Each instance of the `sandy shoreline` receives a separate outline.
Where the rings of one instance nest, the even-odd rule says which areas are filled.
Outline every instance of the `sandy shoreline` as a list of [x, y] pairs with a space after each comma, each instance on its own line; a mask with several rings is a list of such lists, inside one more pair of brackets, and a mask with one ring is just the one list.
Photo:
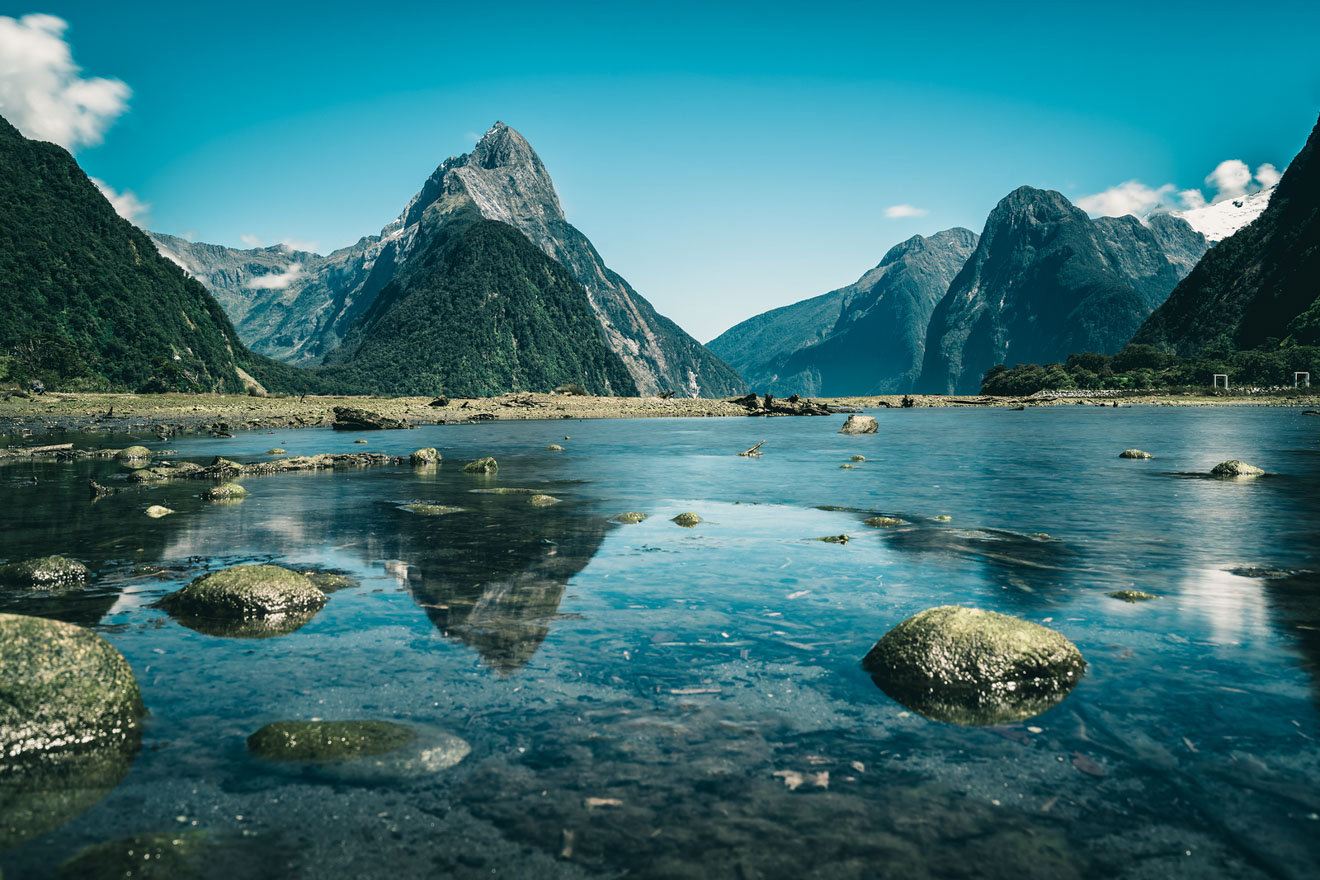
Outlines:
[[[54, 392], [26, 399], [15, 397], [0, 401], [0, 433], [23, 434], [68, 431], [176, 433], [206, 431], [233, 433], [238, 430], [329, 426], [334, 420], [333, 411], [338, 405], [361, 408], [417, 425], [493, 420], [679, 417], [747, 417], [748, 410], [731, 400], [707, 399], [614, 398], [521, 393], [476, 399], [453, 399], [444, 407], [430, 407], [431, 397], [292, 396], [259, 398], [242, 395], [172, 394], [67, 394]], [[1118, 398], [1119, 405], [1194, 406], [1261, 406], [1320, 407], [1320, 395], [1211, 397], [1155, 394]], [[913, 396], [917, 407], [1113, 406], [1114, 397], [1055, 399]], [[902, 394], [872, 397], [815, 398], [837, 408], [900, 407]]]

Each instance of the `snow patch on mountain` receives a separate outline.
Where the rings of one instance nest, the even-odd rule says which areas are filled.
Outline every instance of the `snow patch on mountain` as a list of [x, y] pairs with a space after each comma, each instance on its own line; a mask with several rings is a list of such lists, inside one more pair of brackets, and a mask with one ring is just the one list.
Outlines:
[[1257, 192], [1219, 201], [1202, 207], [1170, 212], [1172, 216], [1182, 218], [1212, 244], [1216, 244], [1249, 225], [1265, 210], [1275, 190], [1274, 185]]

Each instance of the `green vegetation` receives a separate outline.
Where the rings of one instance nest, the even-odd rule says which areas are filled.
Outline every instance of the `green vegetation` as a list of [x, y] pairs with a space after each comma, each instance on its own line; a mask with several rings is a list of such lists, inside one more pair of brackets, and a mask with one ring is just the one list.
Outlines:
[[1320, 384], [1320, 346], [1282, 345], [1271, 339], [1264, 348], [1248, 351], [1233, 351], [1223, 347], [1209, 348], [1195, 357], [1179, 357], [1151, 344], [1130, 344], [1114, 356], [1088, 352], [1070, 355], [1065, 363], [1041, 364], [998, 365], [985, 374], [980, 392], [990, 395], [1023, 396], [1046, 390], [1110, 390], [1138, 391], [1183, 388], [1211, 388], [1214, 374], [1228, 374], [1230, 386], [1265, 389], [1293, 387], [1294, 372], [1310, 372], [1315, 383]]

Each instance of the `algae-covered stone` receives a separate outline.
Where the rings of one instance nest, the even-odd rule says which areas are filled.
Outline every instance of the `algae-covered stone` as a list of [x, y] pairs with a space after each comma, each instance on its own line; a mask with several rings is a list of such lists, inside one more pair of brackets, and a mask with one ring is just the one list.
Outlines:
[[71, 880], [173, 880], [197, 875], [207, 866], [207, 862], [218, 845], [207, 832], [194, 829], [142, 834], [90, 846], [59, 865], [60, 877]]
[[304, 569], [297, 572], [309, 580], [318, 589], [323, 593], [328, 594], [342, 589], [359, 586], [360, 582], [356, 579], [341, 572], [316, 569]]
[[693, 527], [702, 522], [702, 518], [697, 514], [693, 512], [683, 512], [674, 517], [670, 520], [680, 526], [689, 528]]
[[639, 524], [648, 518], [648, 514], [637, 512], [627, 512], [614, 517], [615, 522], [623, 524]]
[[875, 418], [871, 416], [856, 414], [848, 415], [847, 420], [837, 433], [844, 434], [869, 434], [878, 432], [878, 424]]
[[891, 528], [910, 524], [905, 520], [897, 517], [887, 516], [877, 516], [867, 518], [862, 522], [868, 526], [878, 528]]
[[134, 445], [121, 450], [116, 454], [116, 459], [121, 462], [134, 462], [152, 459], [152, 452], [148, 448], [138, 445]]
[[1126, 602], [1131, 603], [1146, 601], [1158, 598], [1160, 597], [1157, 595], [1138, 590], [1126, 589], [1106, 593], [1107, 596]]
[[822, 542], [840, 544], [846, 544], [850, 539], [849, 535], [843, 534], [838, 535], [825, 536], [814, 539]]
[[235, 501], [243, 499], [247, 494], [247, 490], [240, 484], [231, 482], [212, 486], [201, 493], [202, 500], [213, 501]]
[[282, 567], [271, 565], [236, 565], [198, 578], [182, 589], [163, 598], [158, 604], [167, 611], [218, 619], [245, 619], [319, 610], [325, 603], [325, 596], [306, 576]]
[[1142, 450], [1136, 449], [1128, 449], [1123, 451], [1119, 454], [1119, 458], [1144, 460], [1154, 458], [1151, 454]]
[[1221, 477], [1246, 477], [1259, 476], [1265, 474], [1265, 470], [1238, 460], [1227, 460], [1215, 466], [1211, 471], [1211, 475]]
[[411, 453], [410, 460], [413, 465], [421, 465], [438, 463], [442, 460], [442, 456], [436, 448], [432, 447], [428, 447], [418, 449]]
[[467, 473], [492, 474], [498, 472], [498, 462], [492, 457], [485, 457], [467, 463], [462, 470]]
[[839, 467], [841, 469], [854, 469], [856, 466], [850, 463], [840, 464]]
[[59, 556], [48, 556], [8, 564], [0, 565], [0, 585], [32, 589], [57, 589], [80, 585], [86, 582], [90, 573], [88, 568], [82, 563]]
[[865, 456], [861, 455], [854, 455], [850, 457], [850, 461], [855, 462], [865, 462], [866, 460]]
[[547, 447], [547, 451], [563, 451], [564, 447], [561, 445], [556, 444], [552, 444]]
[[0, 613], [0, 756], [14, 757], [62, 749], [125, 742], [135, 734], [135, 728], [144, 711], [139, 688], [129, 664], [119, 652], [102, 637], [83, 628], [62, 621]]
[[287, 451], [284, 449], [279, 447], [275, 447], [267, 450], [267, 455], [281, 455], [286, 454]]
[[1084, 674], [1085, 662], [1076, 646], [1063, 635], [1044, 626], [993, 612], [956, 606], [940, 606], [919, 613], [895, 626], [868, 653], [862, 663], [878, 686], [895, 699], [927, 717], [965, 725], [999, 724], [1036, 716], [1064, 698]]
[[400, 509], [414, 514], [426, 516], [439, 516], [459, 512], [463, 509], [459, 507], [417, 502], [405, 504], [400, 505]]
[[106, 797], [127, 775], [140, 745], [139, 730], [133, 729], [125, 741], [80, 748], [59, 750], [34, 756], [20, 756], [17, 760], [0, 757], [0, 852], [4, 852], [26, 841], [51, 832], [90, 809]]
[[952, 519], [950, 515], [941, 514], [933, 517], [934, 521], [941, 522], [948, 522]]
[[535, 494], [530, 497], [529, 502], [531, 506], [538, 507], [547, 507], [559, 503], [561, 499], [545, 494]]
[[145, 510], [145, 514], [149, 517], [154, 518], [159, 518], [175, 513], [172, 509], [159, 505], [151, 505]]
[[312, 762], [330, 762], [386, 754], [405, 746], [416, 738], [416, 730], [393, 722], [368, 720], [364, 721], [283, 721], [267, 724], [247, 738], [247, 746], [254, 754], [270, 760]]

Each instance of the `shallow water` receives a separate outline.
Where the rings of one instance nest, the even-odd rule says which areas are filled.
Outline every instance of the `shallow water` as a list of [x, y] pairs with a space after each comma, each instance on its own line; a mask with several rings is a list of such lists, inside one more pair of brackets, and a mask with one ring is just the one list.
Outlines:
[[[514, 422], [353, 435], [318, 429], [145, 443], [191, 460], [263, 460], [274, 445], [294, 453], [441, 448], [443, 465], [245, 477], [246, 501], [212, 506], [195, 497], [206, 484], [187, 480], [88, 502], [86, 479], [113, 482], [114, 462], [10, 463], [0, 469], [0, 558], [64, 553], [98, 572], [93, 587], [73, 594], [0, 595], [0, 611], [53, 616], [96, 628], [131, 661], [150, 712], [132, 769], [100, 802], [54, 829], [0, 854], [5, 878], [44, 877], [85, 846], [141, 833], [201, 829], [211, 836], [201, 876], [308, 877], [1310, 877], [1320, 863], [1320, 578], [1320, 420], [1288, 408], [1067, 408], [879, 411], [880, 435], [836, 435], [841, 418]], [[1090, 663], [1084, 680], [1059, 705], [1025, 722], [969, 728], [927, 719], [880, 692], [858, 663], [876, 639], [909, 614], [939, 604], [970, 604], [1046, 623], [1073, 639]], [[339, 570], [359, 579], [295, 632], [267, 639], [218, 637], [183, 627], [150, 604], [208, 569], [252, 560]], [[460, 735], [473, 746], [464, 762], [443, 772], [390, 774], [268, 765], [247, 755], [243, 738], [271, 720], [384, 718]], [[1234, 482], [1196, 477], [1227, 457], [1261, 465], [1271, 476]], [[562, 501], [539, 509], [525, 495], [470, 491], [497, 486], [536, 489]], [[488, 454], [500, 460], [498, 477], [462, 474], [461, 463]], [[399, 507], [414, 500], [463, 508], [445, 516], [418, 516]], [[1131, 606], [1104, 595], [1126, 587], [1162, 596]], [[905, 518], [909, 526], [874, 530], [860, 521], [877, 513]], [[630, 509], [652, 515], [638, 526], [608, 521]], [[690, 530], [668, 520], [689, 509], [705, 520]], [[1130, 446], [1153, 452], [1150, 462], [1117, 459]], [[155, 521], [141, 512], [154, 503], [178, 512]], [[765, 439], [762, 459], [733, 455]], [[103, 437], [79, 445], [124, 445], [128, 438]], [[846, 533], [845, 545], [811, 540]]]

